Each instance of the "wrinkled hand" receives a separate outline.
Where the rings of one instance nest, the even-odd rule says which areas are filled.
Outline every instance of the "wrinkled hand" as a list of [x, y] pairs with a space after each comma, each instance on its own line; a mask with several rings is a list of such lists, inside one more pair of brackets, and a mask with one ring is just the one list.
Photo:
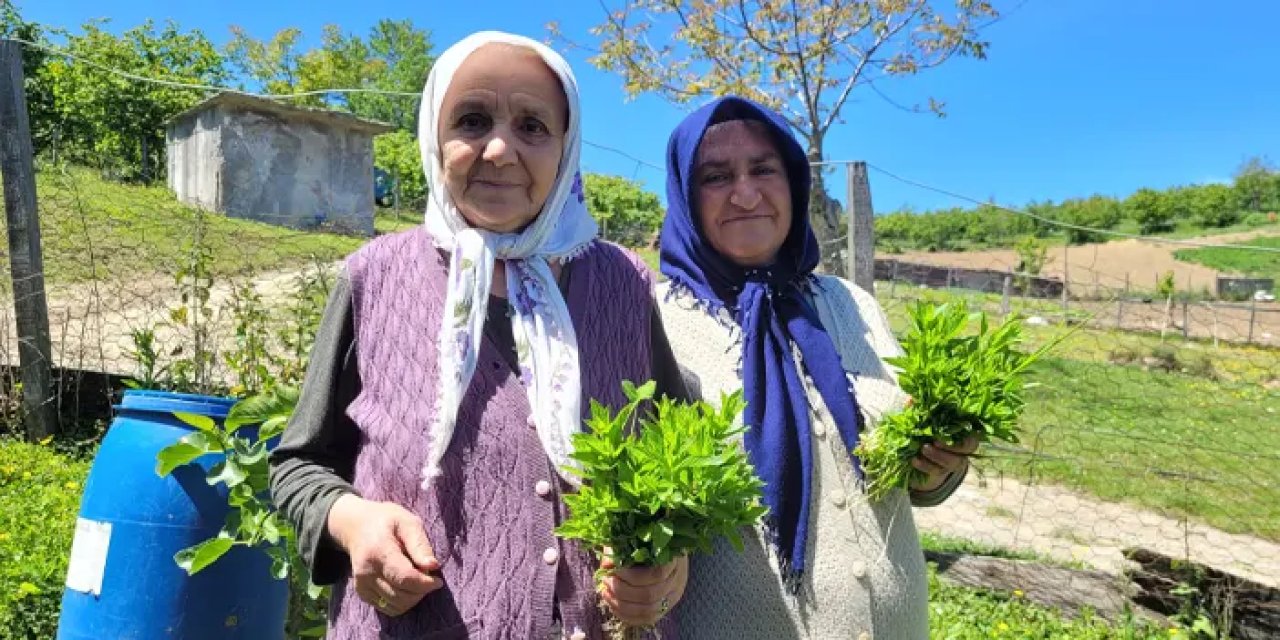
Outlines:
[[926, 477], [913, 479], [911, 489], [920, 492], [931, 491], [941, 486], [948, 476], [964, 470], [969, 464], [969, 457], [977, 450], [979, 443], [976, 437], [970, 436], [957, 445], [948, 445], [940, 441], [935, 441], [922, 447], [920, 453], [910, 462], [914, 468], [924, 473]]
[[643, 627], [654, 625], [679, 602], [683, 595], [688, 581], [688, 556], [681, 556], [666, 565], [651, 567], [619, 567], [609, 558], [612, 554], [610, 549], [606, 549], [602, 566], [612, 572], [604, 578], [601, 590], [601, 597], [618, 620], [630, 626]]
[[330, 535], [350, 557], [352, 578], [358, 595], [385, 615], [398, 616], [410, 610], [428, 594], [443, 587], [442, 578], [432, 574], [440, 569], [420, 519], [401, 506], [391, 503], [369, 501], [349, 493], [338, 499], [330, 510], [327, 523]]

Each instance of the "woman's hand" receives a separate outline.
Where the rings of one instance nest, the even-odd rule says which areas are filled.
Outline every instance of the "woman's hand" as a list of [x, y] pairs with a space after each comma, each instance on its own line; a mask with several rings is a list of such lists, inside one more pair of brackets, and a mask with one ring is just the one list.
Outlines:
[[933, 491], [942, 485], [948, 476], [964, 470], [969, 465], [969, 458], [977, 449], [979, 444], [976, 437], [970, 436], [959, 444], [951, 446], [939, 441], [924, 445], [920, 453], [911, 462], [912, 466], [926, 475], [922, 478], [913, 479], [911, 489], [918, 492]]
[[617, 567], [610, 558], [612, 550], [606, 549], [605, 558], [601, 565], [612, 572], [604, 578], [601, 590], [602, 598], [616, 618], [627, 625], [638, 627], [653, 626], [677, 604], [683, 596], [688, 580], [688, 556], [681, 556], [666, 565], [651, 567]]
[[327, 524], [330, 535], [350, 557], [352, 577], [357, 595], [385, 615], [398, 617], [419, 603], [426, 595], [443, 587], [443, 581], [436, 573], [440, 568], [420, 519], [401, 506], [391, 503], [369, 501], [349, 493], [338, 499], [329, 512]]

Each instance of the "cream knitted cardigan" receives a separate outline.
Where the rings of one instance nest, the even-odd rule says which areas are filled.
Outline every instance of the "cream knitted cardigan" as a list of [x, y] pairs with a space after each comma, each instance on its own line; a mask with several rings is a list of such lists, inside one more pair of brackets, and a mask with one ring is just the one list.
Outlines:
[[[869, 504], [857, 484], [849, 457], [829, 413], [806, 375], [807, 388], [813, 419], [814, 463], [806, 573], [798, 596], [787, 593], [781, 580], [775, 554], [769, 550], [759, 529], [748, 534], [743, 555], [724, 542], [713, 555], [694, 555], [687, 590], [677, 609], [683, 636], [699, 640], [858, 639], [918, 640], [928, 638], [927, 582], [925, 565], [907, 494], [899, 490], [879, 504]], [[902, 407], [906, 398], [883, 359], [903, 353], [874, 297], [842, 278], [819, 276], [812, 301], [838, 349], [870, 428], [885, 414]], [[679, 363], [698, 376], [703, 398], [717, 405], [721, 395], [742, 387], [738, 371], [740, 348], [731, 319], [723, 312], [718, 318], [701, 309], [691, 297], [663, 283], [658, 290], [663, 322]]]

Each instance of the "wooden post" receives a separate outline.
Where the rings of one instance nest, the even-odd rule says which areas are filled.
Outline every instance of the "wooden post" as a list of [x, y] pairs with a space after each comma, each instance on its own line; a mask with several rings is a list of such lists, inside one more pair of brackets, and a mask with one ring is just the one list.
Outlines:
[[1010, 311], [1010, 300], [1013, 278], [1012, 274], [1006, 274], [1003, 279], [1002, 290], [1002, 295], [1001, 312], [1002, 316], [1007, 316]]
[[846, 165], [849, 208], [847, 237], [848, 247], [848, 278], [860, 287], [869, 292], [874, 291], [874, 219], [868, 175], [865, 162], [853, 162]]
[[1251, 299], [1250, 310], [1250, 316], [1247, 343], [1253, 343], [1255, 321], [1257, 308], [1257, 298], [1255, 297]]
[[1117, 315], [1116, 324], [1117, 330], [1123, 326], [1123, 312], [1125, 303], [1130, 294], [1130, 277], [1128, 272], [1125, 273], [1125, 285], [1123, 293], [1119, 299], [1117, 307]]
[[1184, 339], [1188, 339], [1190, 337], [1189, 332], [1189, 318], [1188, 301], [1184, 298], [1182, 305], [1182, 331]]
[[58, 425], [51, 370], [51, 345], [45, 289], [30, 127], [25, 97], [21, 44], [11, 41], [0, 40], [0, 128], [0, 170], [2, 174], [16, 321], [19, 338], [19, 354], [23, 393], [24, 418], [28, 439], [40, 440], [55, 433]]

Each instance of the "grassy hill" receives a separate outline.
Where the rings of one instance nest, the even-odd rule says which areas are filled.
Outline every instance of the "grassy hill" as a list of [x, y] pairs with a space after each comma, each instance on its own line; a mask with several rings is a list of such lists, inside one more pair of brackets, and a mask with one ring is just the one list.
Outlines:
[[335, 260], [349, 253], [366, 241], [362, 238], [326, 232], [305, 232], [203, 212], [178, 202], [172, 192], [162, 187], [134, 186], [105, 181], [89, 170], [76, 168], [51, 168], [37, 174], [37, 193], [46, 280], [51, 286], [99, 280], [128, 280], [175, 274], [189, 260], [202, 220], [203, 238], [211, 253], [210, 269], [215, 277], [265, 271], [308, 263], [313, 260]]

